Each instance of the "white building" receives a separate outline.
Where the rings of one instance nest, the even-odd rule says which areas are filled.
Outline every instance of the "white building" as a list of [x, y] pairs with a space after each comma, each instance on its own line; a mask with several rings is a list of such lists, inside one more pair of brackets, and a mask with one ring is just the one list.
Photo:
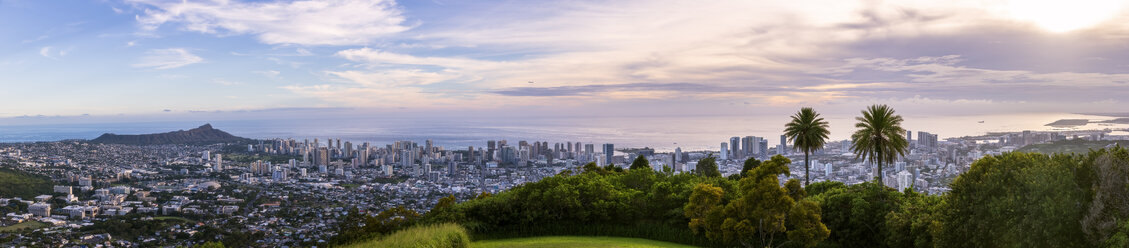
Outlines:
[[913, 186], [914, 180], [913, 175], [907, 171], [903, 170], [896, 174], [898, 190], [903, 191], [907, 188], [909, 188]]
[[28, 209], [29, 213], [33, 214], [34, 215], [44, 217], [49, 217], [50, 215], [51, 209], [51, 205], [46, 203], [40, 202], [41, 203], [36, 203], [29, 205]]
[[57, 185], [53, 186], [53, 192], [56, 193], [66, 194], [68, 195], [73, 194], [73, 187], [69, 186], [60, 185]]

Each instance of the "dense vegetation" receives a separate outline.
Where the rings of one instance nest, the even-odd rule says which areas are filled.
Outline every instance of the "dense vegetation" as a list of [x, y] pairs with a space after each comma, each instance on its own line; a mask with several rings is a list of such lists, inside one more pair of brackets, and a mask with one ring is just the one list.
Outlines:
[[1129, 141], [1124, 140], [1110, 141], [1106, 140], [1098, 141], [1094, 141], [1082, 139], [1073, 139], [1069, 140], [1063, 140], [1046, 143], [1027, 145], [1015, 151], [1022, 152], [1033, 152], [1049, 154], [1062, 153], [1077, 153], [1082, 154], [1087, 153], [1091, 150], [1100, 149], [1113, 146], [1120, 146], [1124, 147], [1129, 146]]
[[396, 248], [465, 248], [470, 246], [470, 238], [465, 229], [457, 224], [446, 223], [434, 225], [413, 227], [395, 232], [382, 238], [365, 242], [353, 244], [345, 247], [373, 247]]
[[981, 158], [951, 184], [952, 191], [943, 195], [924, 195], [910, 191], [902, 192], [871, 182], [847, 186], [839, 182], [818, 182], [805, 187], [796, 179], [780, 183], [780, 175], [789, 175], [787, 158], [775, 157], [767, 161], [748, 161], [744, 174], [728, 178], [709, 174], [690, 173], [673, 175], [644, 168], [621, 170], [589, 165], [582, 171], [568, 171], [494, 195], [484, 194], [460, 203], [453, 197], [444, 198], [430, 212], [420, 215], [403, 209], [375, 216], [359, 215], [353, 223], [369, 223], [341, 229], [343, 234], [362, 233], [374, 238], [409, 226], [442, 223], [457, 223], [466, 226], [476, 240], [555, 235], [604, 236], [632, 237], [709, 247], [1036, 247], [1126, 247], [1129, 243], [1129, 160], [1127, 149], [1117, 147], [1078, 154], [1009, 153]]
[[634, 238], [610, 237], [563, 236], [544, 236], [540, 237], [520, 238], [478, 241], [471, 244], [471, 247], [478, 248], [588, 248], [686, 248], [693, 247], [673, 243]]
[[53, 183], [50, 178], [45, 177], [18, 171], [7, 168], [0, 168], [0, 198], [22, 197], [24, 199], [31, 199], [39, 195], [51, 194]]

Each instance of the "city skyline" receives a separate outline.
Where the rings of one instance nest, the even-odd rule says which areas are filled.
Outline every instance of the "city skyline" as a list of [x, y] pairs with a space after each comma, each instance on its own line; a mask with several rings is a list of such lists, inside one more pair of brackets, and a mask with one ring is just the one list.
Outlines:
[[257, 113], [269, 117], [285, 116], [293, 109], [331, 110], [333, 117], [409, 113], [415, 117], [453, 113], [519, 116], [607, 116], [647, 114], [670, 117], [685, 112], [708, 115], [786, 114], [806, 105], [830, 114], [851, 115], [871, 103], [887, 103], [902, 112], [923, 115], [1116, 112], [1125, 99], [1129, 49], [1122, 46], [1129, 28], [1123, 1], [1057, 3], [1053, 1], [863, 2], [848, 1], [789, 3], [743, 1], [702, 3], [656, 2], [562, 2], [549, 4], [510, 2], [279, 1], [215, 1], [193, 2], [143, 0], [72, 2], [0, 1], [0, 23], [19, 23], [4, 31], [0, 71], [6, 75], [0, 117], [47, 116], [199, 120], [199, 113]]

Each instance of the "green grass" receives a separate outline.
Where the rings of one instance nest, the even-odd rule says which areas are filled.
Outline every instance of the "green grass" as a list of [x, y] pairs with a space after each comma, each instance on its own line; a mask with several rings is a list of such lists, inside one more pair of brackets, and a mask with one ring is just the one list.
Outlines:
[[371, 247], [394, 248], [465, 248], [470, 246], [470, 238], [465, 228], [457, 224], [448, 223], [429, 226], [422, 226], [414, 227], [398, 231], [378, 239], [371, 240], [348, 245], [344, 247]]
[[503, 248], [518, 247], [527, 248], [550, 247], [574, 247], [597, 248], [640, 248], [663, 247], [694, 247], [685, 245], [673, 243], [643, 239], [633, 238], [611, 237], [558, 236], [546, 236], [542, 237], [518, 238], [513, 239], [491, 240], [478, 241], [471, 244], [472, 248]]
[[46, 223], [35, 221], [27, 221], [9, 226], [0, 227], [0, 233], [9, 232], [16, 232], [21, 231], [21, 229], [33, 230], [41, 228], [49, 227], [50, 225]]
[[29, 199], [39, 195], [48, 194], [52, 194], [52, 187], [54, 184], [49, 178], [18, 171], [7, 168], [0, 168], [0, 197], [8, 198], [9, 197], [22, 197], [25, 199]]

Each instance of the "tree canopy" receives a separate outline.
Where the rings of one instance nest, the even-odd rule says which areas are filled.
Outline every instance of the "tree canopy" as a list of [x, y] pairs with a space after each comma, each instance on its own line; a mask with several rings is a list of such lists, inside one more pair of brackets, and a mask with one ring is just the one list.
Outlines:
[[809, 174], [810, 166], [810, 161], [809, 157], [810, 153], [822, 148], [825, 144], [830, 134], [828, 122], [821, 118], [819, 114], [809, 107], [804, 107], [791, 117], [791, 121], [785, 125], [785, 134], [791, 142], [793, 149], [804, 153], [805, 157], [805, 178], [804, 185], [810, 184], [810, 178]]
[[903, 119], [900, 115], [896, 115], [893, 109], [884, 104], [870, 106], [862, 112], [862, 116], [855, 119], [859, 122], [854, 126], [858, 129], [851, 137], [852, 142], [851, 147], [857, 158], [864, 158], [868, 161], [877, 164], [877, 181], [883, 184], [883, 163], [892, 163], [898, 158], [904, 155], [908, 148], [908, 142], [904, 135], [906, 131], [900, 126]]

